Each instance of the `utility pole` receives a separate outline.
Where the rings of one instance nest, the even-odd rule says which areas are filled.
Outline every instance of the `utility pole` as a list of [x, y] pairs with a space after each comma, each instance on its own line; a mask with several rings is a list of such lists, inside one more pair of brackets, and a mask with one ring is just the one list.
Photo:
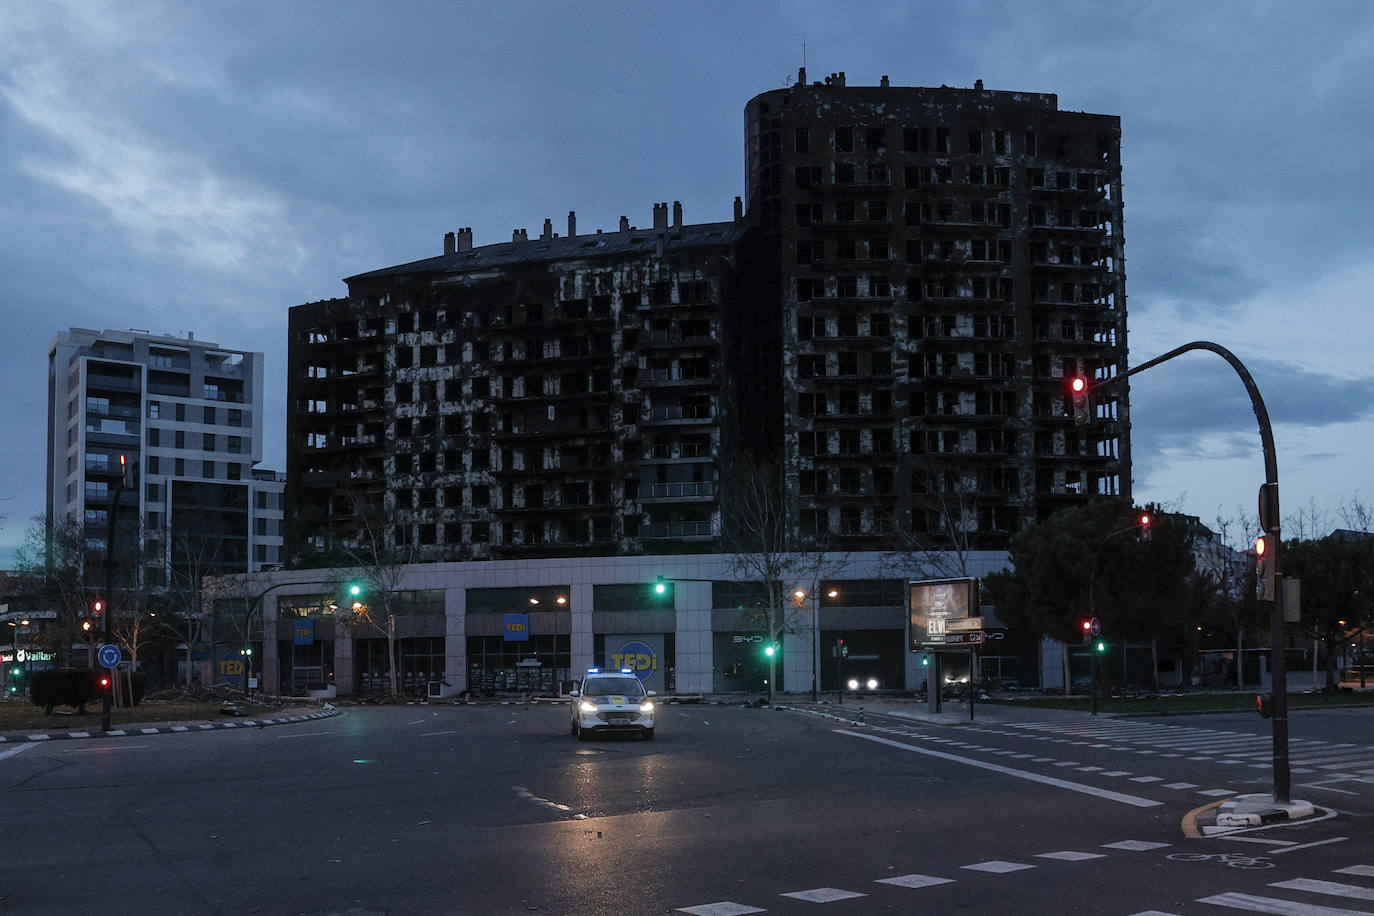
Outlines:
[[[116, 522], [120, 498], [126, 486], [126, 475], [130, 469], [126, 465], [125, 455], [120, 455], [121, 475], [115, 487], [107, 519], [107, 533], [104, 555], [104, 599], [103, 644], [110, 645], [113, 638], [112, 621], [115, 612], [114, 589], [114, 563]], [[113, 679], [110, 688], [102, 692], [102, 731], [111, 731], [111, 710], [114, 687]], [[132, 679], [135, 660], [131, 660], [130, 675]]]

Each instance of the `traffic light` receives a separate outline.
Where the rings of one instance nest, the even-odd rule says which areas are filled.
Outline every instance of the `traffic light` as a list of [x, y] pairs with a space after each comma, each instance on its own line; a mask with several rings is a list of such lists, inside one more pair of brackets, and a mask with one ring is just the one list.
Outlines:
[[1273, 714], [1273, 707], [1272, 709], [1273, 698], [1273, 694], [1261, 694], [1256, 696], [1257, 710], [1258, 714], [1263, 718], [1272, 718]]
[[1092, 622], [1091, 618], [1083, 618], [1080, 622], [1080, 632], [1084, 643], [1090, 642], [1092, 635]]
[[1149, 512], [1143, 511], [1138, 513], [1137, 520], [1138, 532], [1140, 540], [1148, 542], [1151, 538], [1153, 519]]
[[1266, 535], [1261, 535], [1256, 539], [1254, 548], [1256, 561], [1256, 600], [1261, 601], [1275, 601], [1275, 576], [1272, 545]]
[[104, 606], [103, 602], [99, 600], [95, 600], [92, 606], [93, 615], [99, 616], [103, 612]]
[[1089, 398], [1090, 384], [1086, 377], [1080, 375], [1072, 377], [1069, 383], [1069, 388], [1071, 397], [1073, 418], [1077, 425], [1087, 425], [1091, 420], [1089, 405]]
[[1094, 652], [1097, 654], [1106, 654], [1107, 646], [1104, 640], [1097, 640], [1093, 646]]
[[653, 585], [653, 593], [657, 596], [661, 597], [666, 595], [668, 591], [668, 584], [662, 576], [658, 576]]
[[111, 677], [107, 674], [101, 674], [98, 679], [98, 685], [101, 691], [109, 690], [111, 683]]
[[769, 643], [764, 648], [764, 652], [765, 656], [771, 658], [778, 654], [779, 648], [776, 643]]

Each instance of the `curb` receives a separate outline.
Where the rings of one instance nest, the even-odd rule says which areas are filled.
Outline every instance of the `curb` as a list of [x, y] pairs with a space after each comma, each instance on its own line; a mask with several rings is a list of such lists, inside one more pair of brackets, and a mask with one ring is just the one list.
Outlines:
[[328, 718], [338, 715], [340, 711], [332, 706], [326, 706], [323, 712], [282, 717], [203, 722], [190, 722], [178, 725], [169, 724], [165, 726], [131, 726], [127, 728], [105, 731], [36, 732], [27, 734], [0, 735], [0, 745], [42, 742], [138, 736], [245, 728], [252, 727], [261, 728], [271, 725], [281, 725]]
[[1295, 800], [1282, 804], [1276, 802], [1268, 795], [1253, 794], [1237, 796], [1221, 804], [1216, 810], [1215, 825], [1219, 827], [1255, 827], [1269, 824], [1300, 820], [1314, 816], [1317, 810], [1311, 803], [1301, 800]]

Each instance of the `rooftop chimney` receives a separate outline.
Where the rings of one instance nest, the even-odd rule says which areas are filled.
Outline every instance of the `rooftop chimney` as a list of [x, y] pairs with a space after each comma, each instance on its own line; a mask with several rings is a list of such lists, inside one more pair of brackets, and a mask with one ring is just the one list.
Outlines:
[[674, 228], [679, 228], [682, 226], [683, 216], [683, 209], [680, 201], [674, 201], [673, 206], [673, 219], [672, 224]]
[[886, 74], [881, 77], [880, 86], [883, 88], [888, 88], [890, 84], [889, 82], [889, 78]]
[[528, 240], [526, 228], [521, 228], [513, 230], [512, 241], [514, 243], [524, 242]]
[[736, 196], [734, 200], [734, 221], [738, 223], [743, 221], [744, 215], [744, 210], [741, 197]]
[[552, 237], [552, 226], [551, 219], [547, 218], [544, 221], [543, 231], [540, 237], [543, 240], [550, 240]]
[[628, 231], [630, 228], [627, 216], [622, 215], [619, 220], [619, 231]]
[[444, 237], [444, 255], [450, 255], [454, 254], [456, 249], [455, 234], [454, 232], [447, 232]]
[[668, 227], [668, 206], [666, 202], [654, 204], [653, 213], [653, 230], [666, 230]]
[[465, 227], [457, 231], [457, 250], [460, 252], [470, 251], [473, 247], [473, 231], [471, 227]]
[[799, 73], [797, 83], [798, 85], [805, 86], [806, 82], [806, 69], [804, 66], [799, 68]]
[[568, 214], [568, 223], [567, 236], [571, 238], [576, 236], [576, 220], [575, 211], [570, 210]]

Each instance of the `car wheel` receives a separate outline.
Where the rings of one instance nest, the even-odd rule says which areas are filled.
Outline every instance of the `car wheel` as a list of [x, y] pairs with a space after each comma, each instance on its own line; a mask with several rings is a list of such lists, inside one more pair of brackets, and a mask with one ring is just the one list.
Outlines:
[[643, 731], [643, 736], [644, 740], [654, 740], [654, 728], [650, 728]]
[[580, 723], [574, 725], [574, 730], [578, 740], [581, 741], [585, 741], [589, 736], [589, 732], [580, 727]]

